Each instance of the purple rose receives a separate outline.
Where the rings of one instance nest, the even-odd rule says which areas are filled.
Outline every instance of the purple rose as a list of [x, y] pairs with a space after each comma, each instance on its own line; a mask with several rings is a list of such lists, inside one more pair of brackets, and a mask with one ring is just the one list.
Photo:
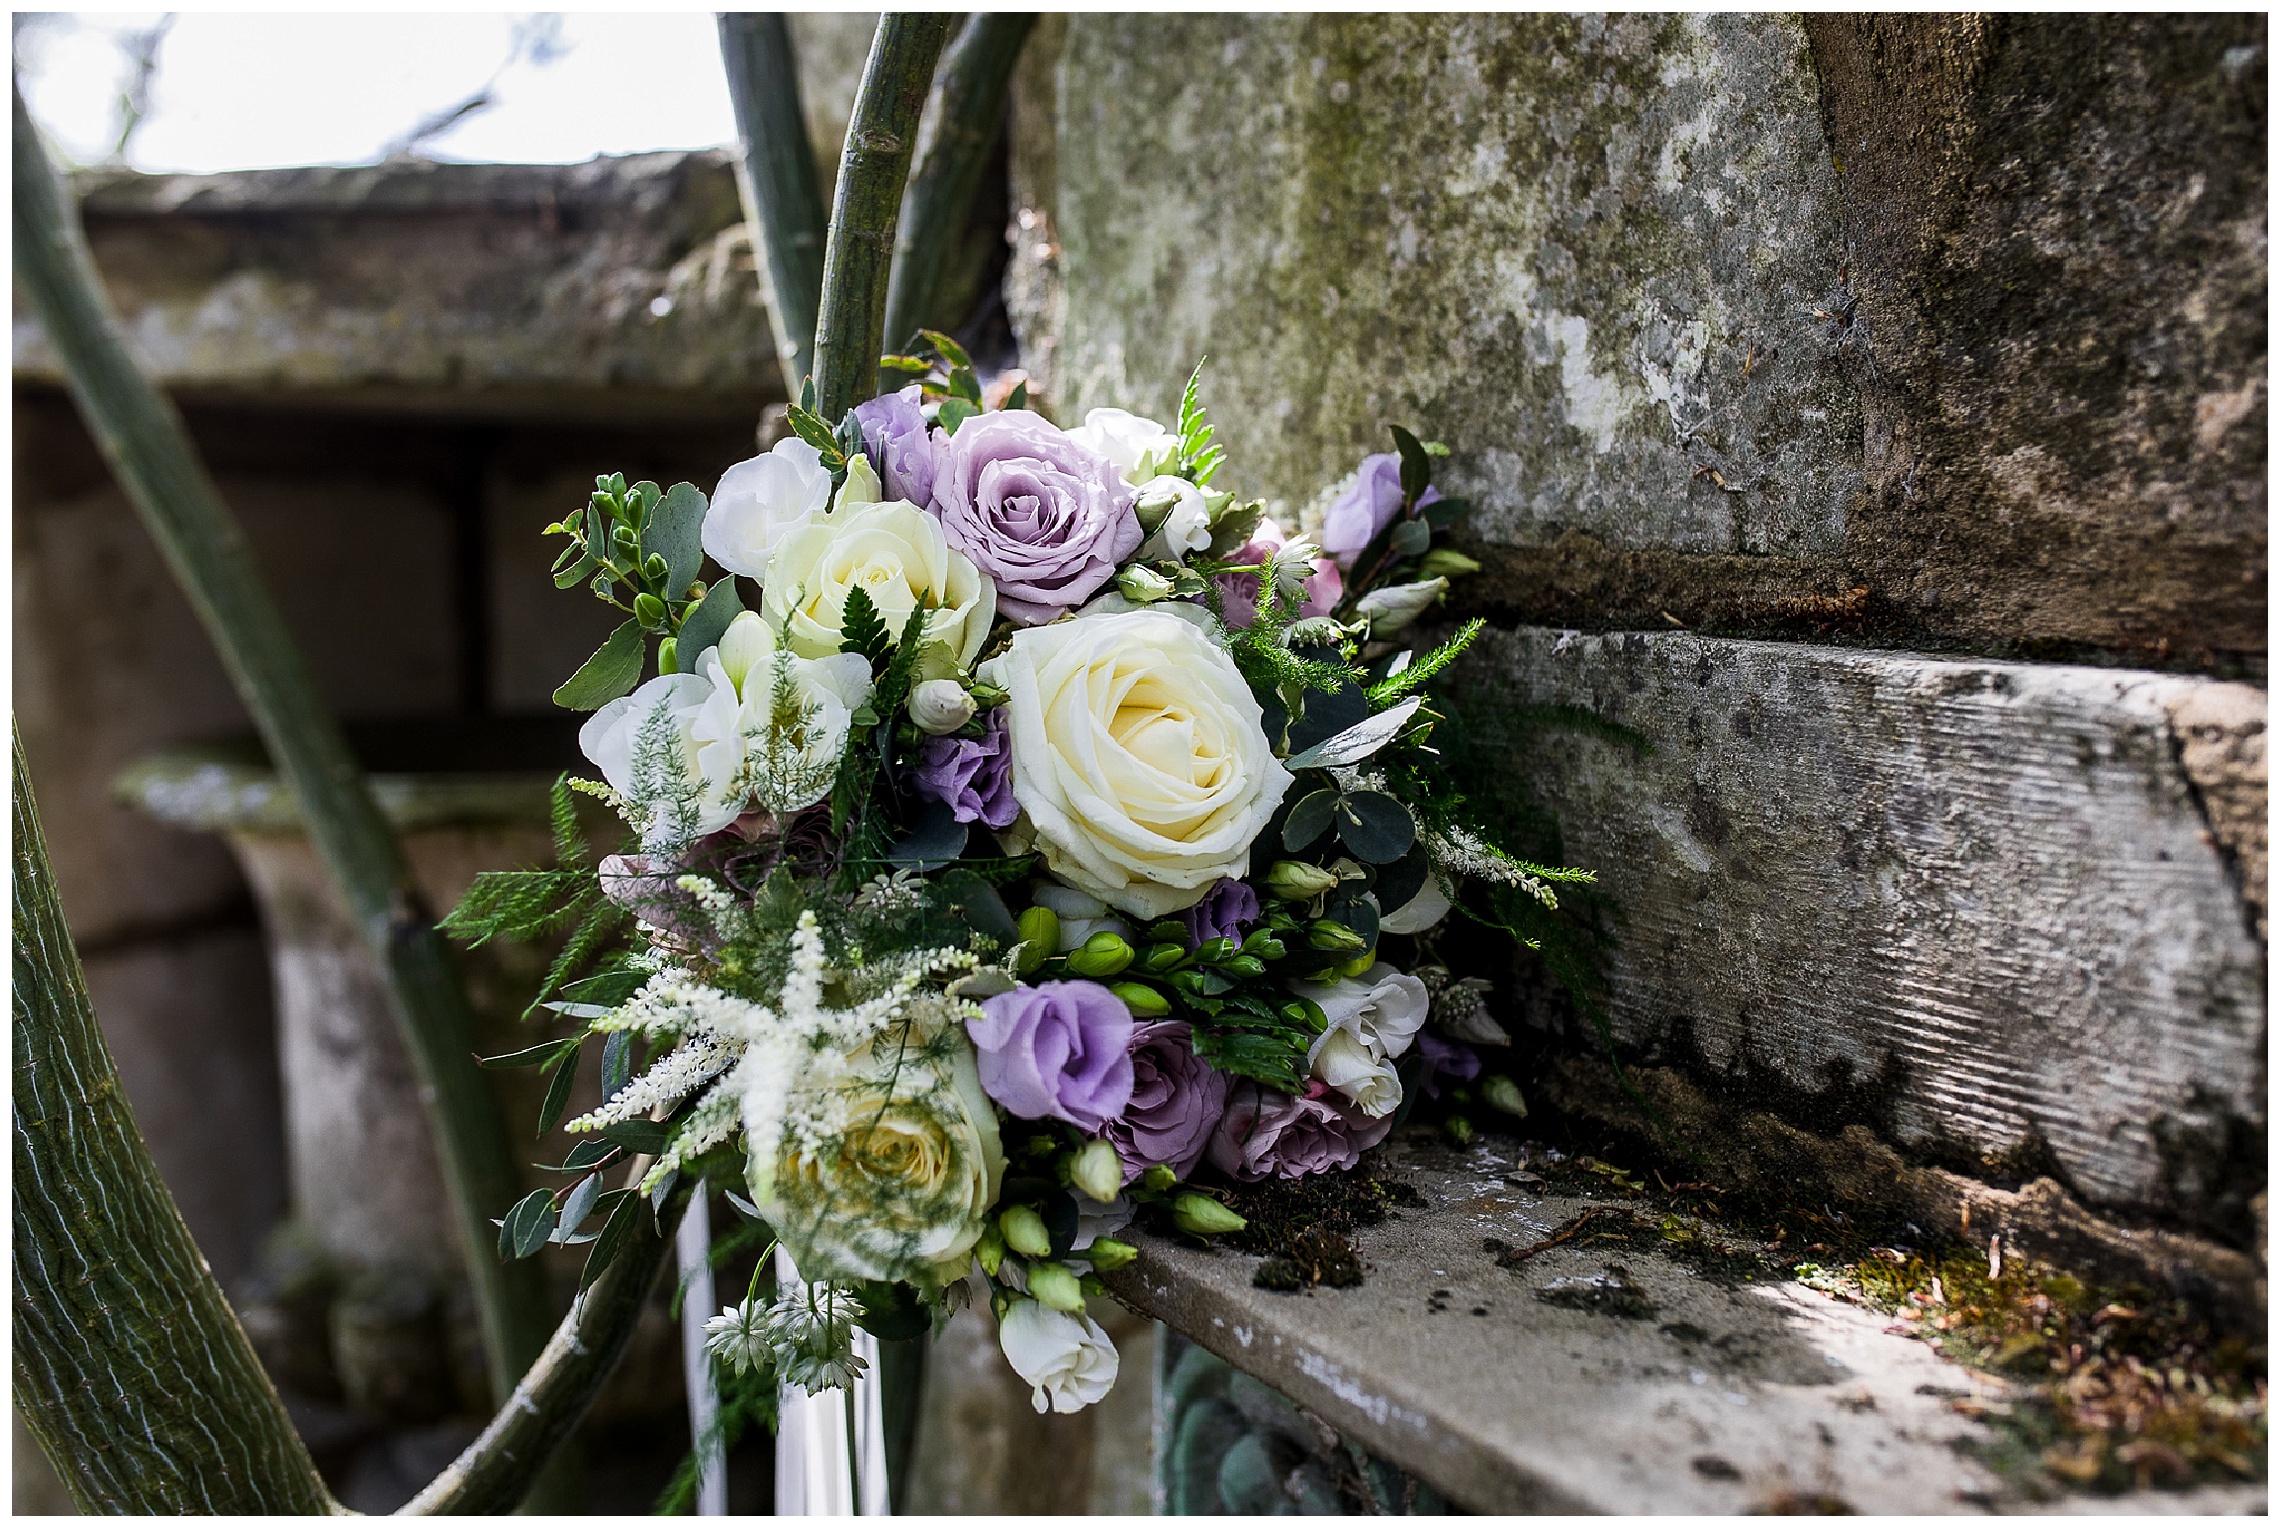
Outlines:
[[985, 1000], [982, 1018], [967, 1020], [967, 1030], [978, 1051], [978, 1071], [985, 1092], [1011, 1114], [1024, 1119], [1058, 1118], [1093, 1133], [1122, 1114], [1133, 1096], [1135, 1068], [1128, 1049], [1135, 1023], [1126, 1005], [1104, 987], [1090, 981], [1063, 981], [1013, 989]]
[[[1327, 509], [1320, 539], [1323, 548], [1335, 558], [1341, 568], [1351, 568], [1354, 558], [1382, 533], [1400, 511], [1403, 499], [1398, 457], [1388, 452], [1364, 457], [1355, 485]], [[1439, 490], [1429, 487], [1419, 501], [1420, 507], [1440, 500]]]
[[1482, 1062], [1473, 1047], [1462, 1042], [1443, 1039], [1429, 1032], [1419, 1032], [1416, 1045], [1423, 1061], [1419, 1081], [1425, 1097], [1439, 1097], [1441, 1079], [1446, 1078], [1453, 1083], [1470, 1081], [1480, 1073]]
[[995, 830], [1009, 827], [1020, 813], [1011, 788], [1011, 758], [1005, 706], [986, 713], [984, 734], [979, 740], [949, 735], [926, 738], [906, 782], [917, 796], [943, 802], [951, 807], [955, 820], [964, 824], [978, 821]]
[[936, 478], [939, 448], [921, 411], [921, 388], [915, 383], [895, 393], [871, 399], [853, 410], [861, 430], [865, 453], [872, 461], [889, 496], [924, 507], [930, 502]]
[[1236, 1084], [1207, 1151], [1212, 1164], [1239, 1181], [1254, 1182], [1270, 1177], [1293, 1178], [1357, 1165], [1363, 1153], [1383, 1140], [1392, 1127], [1392, 1114], [1374, 1120], [1344, 1106], [1343, 1098], [1324, 1090], [1314, 1096], [1293, 1097], [1245, 1080]]
[[1133, 509], [1137, 496], [1107, 459], [1073, 440], [1035, 413], [1011, 411], [971, 417], [937, 449], [931, 504], [951, 545], [965, 553], [997, 585], [999, 613], [1020, 624], [1043, 624], [1083, 602], [1114, 577], [1118, 564], [1138, 549], [1144, 534]]
[[1124, 1164], [1124, 1182], [1131, 1183], [1152, 1165], [1167, 1165], [1183, 1180], [1201, 1160], [1224, 1110], [1230, 1080], [1195, 1055], [1190, 1025], [1180, 1021], [1159, 1021], [1136, 1026], [1129, 1047], [1133, 1072], [1132, 1095], [1121, 1119], [1110, 1122], [1104, 1132]]
[[1259, 921], [1262, 907], [1253, 888], [1239, 880], [1224, 877], [1199, 901], [1181, 913], [1191, 948], [1212, 939], [1228, 938], [1240, 941], [1244, 936], [1244, 926]]

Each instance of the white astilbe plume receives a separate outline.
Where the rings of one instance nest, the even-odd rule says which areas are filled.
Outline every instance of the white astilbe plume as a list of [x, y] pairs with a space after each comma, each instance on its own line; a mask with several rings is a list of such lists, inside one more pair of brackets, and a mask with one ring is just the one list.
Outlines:
[[1550, 910], [1558, 907], [1557, 897], [1550, 885], [1521, 867], [1509, 857], [1462, 827], [1452, 827], [1444, 833], [1429, 832], [1424, 836], [1429, 854], [1436, 865], [1453, 874], [1469, 875], [1523, 889]]
[[575, 1131], [592, 1131], [623, 1121], [648, 1118], [659, 1106], [673, 1106], [726, 1069], [735, 1059], [735, 1053], [711, 1036], [700, 1034], [691, 1036], [652, 1065], [642, 1076], [631, 1081], [611, 1100], [564, 1128]]

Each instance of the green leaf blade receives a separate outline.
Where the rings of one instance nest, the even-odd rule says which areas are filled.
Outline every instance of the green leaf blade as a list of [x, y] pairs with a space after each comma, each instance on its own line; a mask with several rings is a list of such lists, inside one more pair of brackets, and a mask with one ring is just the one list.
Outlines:
[[592, 711], [631, 692], [639, 682], [644, 654], [644, 640], [639, 621], [627, 621], [614, 630], [592, 657], [552, 695], [553, 704], [568, 710]]

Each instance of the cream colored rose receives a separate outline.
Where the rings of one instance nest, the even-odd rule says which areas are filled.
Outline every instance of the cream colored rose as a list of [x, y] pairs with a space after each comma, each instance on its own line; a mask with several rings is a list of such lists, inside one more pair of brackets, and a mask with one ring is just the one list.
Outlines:
[[924, 601], [930, 608], [922, 631], [928, 648], [939, 648], [940, 666], [966, 670], [980, 651], [996, 614], [995, 588], [965, 555], [949, 546], [938, 519], [905, 501], [887, 501], [836, 512], [787, 532], [774, 549], [760, 611], [770, 629], [789, 629], [789, 647], [802, 657], [823, 657], [840, 652], [846, 602], [851, 589], [863, 587], [893, 639], [897, 640], [914, 607]]
[[[703, 660], [703, 677], [713, 685], [692, 730], [708, 792], [739, 807], [748, 800], [776, 813], [794, 812], [822, 798], [831, 788], [852, 727], [852, 715], [871, 696], [871, 663], [860, 654], [838, 653], [819, 659], [778, 652], [774, 635], [755, 613], [740, 612]], [[779, 664], [786, 687], [778, 691]]]
[[1220, 878], [1245, 874], [1252, 844], [1292, 782], [1263, 735], [1261, 709], [1228, 655], [1193, 623], [1162, 611], [1144, 609], [1091, 616], [1016, 632], [1009, 649], [983, 666], [982, 678], [1008, 692], [1013, 794], [1048, 868], [1065, 881], [1136, 917], [1156, 918], [1193, 904]]

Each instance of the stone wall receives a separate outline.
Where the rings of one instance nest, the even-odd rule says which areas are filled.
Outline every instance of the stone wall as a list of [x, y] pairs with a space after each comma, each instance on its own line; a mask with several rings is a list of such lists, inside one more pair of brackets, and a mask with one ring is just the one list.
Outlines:
[[[1451, 600], [1500, 627], [1468, 669], [1501, 795], [1542, 810], [1553, 842], [1604, 875], [1610, 1017], [1633, 1062], [1675, 1065], [1727, 1095], [1830, 1133], [1865, 1122], [1913, 1155], [2007, 1183], [2047, 1174], [2103, 1213], [2158, 1218], [2243, 1246], [2260, 1243], [2265, 1078], [2265, 26], [2261, 17], [1080, 15], [1038, 31], [1020, 77], [1014, 162], [1022, 238], [1008, 286], [1026, 357], [1065, 420], [1110, 402], [1165, 416], [1199, 357], [1238, 489], [1299, 506], [1402, 423], [1453, 448], [1446, 476], [1474, 505], [1467, 548], [1486, 565]], [[1628, 725], [1637, 748], [1531, 725], [1564, 704]], [[1529, 998], [1531, 1023], [1571, 1024], [1560, 1002]]]

